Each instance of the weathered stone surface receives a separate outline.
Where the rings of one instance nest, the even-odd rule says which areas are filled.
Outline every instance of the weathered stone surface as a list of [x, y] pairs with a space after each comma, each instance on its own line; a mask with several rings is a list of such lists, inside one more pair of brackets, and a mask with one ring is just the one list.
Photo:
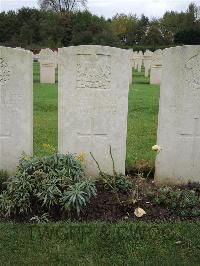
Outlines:
[[128, 102], [128, 92], [130, 73], [130, 69], [129, 65], [130, 59], [130, 54], [128, 51], [116, 48], [97, 46], [79, 46], [59, 49], [59, 145], [59, 151], [63, 153], [69, 152], [78, 154], [81, 152], [85, 153], [87, 174], [93, 177], [97, 177], [99, 172], [95, 163], [90, 154], [91, 151], [94, 156], [100, 165], [102, 171], [111, 174], [113, 173], [112, 166], [112, 161], [109, 152], [109, 144], [111, 146], [117, 172], [125, 173], [126, 142]]
[[33, 76], [32, 71], [32, 53], [21, 49], [15, 49], [3, 47], [0, 47], [0, 169], [6, 170], [12, 175], [15, 171], [22, 153], [32, 154], [33, 138], [33, 131], [32, 108], [33, 104], [32, 93]]
[[156, 50], [153, 54], [151, 65], [150, 78], [150, 84], [155, 84], [160, 85], [161, 83], [162, 76], [162, 72], [163, 66], [162, 67], [163, 61], [163, 52], [160, 48], [159, 50]]
[[42, 49], [39, 54], [40, 70], [40, 82], [43, 83], [54, 84], [55, 82], [55, 69], [57, 65], [57, 63], [56, 52], [54, 52], [50, 49], [49, 48], [45, 49]]
[[163, 63], [163, 73], [161, 89], [157, 144], [161, 147], [161, 150], [157, 157], [156, 164], [156, 172], [155, 176], [157, 183], [164, 184], [181, 184], [186, 183], [189, 181], [196, 182], [200, 182], [200, 99], [200, 46], [183, 46], [164, 50]]
[[133, 71], [132, 73], [134, 65], [133, 62], [133, 51], [134, 50], [130, 49], [128, 50], [130, 55], [129, 54], [130, 61], [129, 62], [130, 66], [129, 64], [130, 72], [130, 79], [129, 84], [131, 85], [133, 80], [132, 75], [133, 75]]
[[135, 70], [138, 68], [138, 52], [133, 52], [133, 56], [132, 60], [133, 62], [133, 66]]
[[150, 72], [151, 67], [151, 63], [153, 54], [154, 53], [148, 50], [144, 53], [143, 60], [145, 71], [145, 77], [148, 77]]
[[161, 83], [162, 78], [162, 74], [163, 66], [161, 65], [154, 65], [152, 66], [151, 67], [150, 83], [150, 84], [155, 85], [160, 85]]
[[144, 52], [140, 51], [138, 53], [138, 59], [137, 57], [138, 63], [138, 72], [141, 72], [143, 61], [143, 53]]

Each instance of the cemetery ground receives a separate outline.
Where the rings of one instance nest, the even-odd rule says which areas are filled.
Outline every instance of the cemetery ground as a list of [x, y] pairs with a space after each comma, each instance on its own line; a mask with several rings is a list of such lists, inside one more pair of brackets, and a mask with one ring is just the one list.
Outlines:
[[[33, 223], [0, 223], [0, 256], [2, 265], [126, 265], [199, 265], [200, 257], [199, 246], [200, 225], [198, 217], [185, 217], [187, 210], [194, 202], [194, 194], [187, 191], [181, 196], [185, 199], [186, 209], [182, 208], [178, 209], [179, 215], [173, 210], [173, 204], [180, 195], [180, 191], [175, 189], [170, 190], [156, 191], [154, 195], [149, 195], [139, 202], [138, 206], [143, 208], [148, 213], [139, 219], [133, 214], [137, 204], [132, 203], [125, 207], [116, 202], [115, 195], [102, 188], [102, 183], [97, 183], [98, 193], [97, 198], [93, 199], [84, 212], [76, 222], [66, 222], [31, 224]], [[159, 86], [148, 85], [149, 80], [144, 77], [143, 73], [134, 72], [134, 85], [131, 86], [129, 96], [128, 136], [127, 145], [127, 159], [126, 163], [127, 173], [132, 176], [136, 176], [139, 181], [136, 185], [141, 189], [140, 193], [146, 193], [149, 189], [154, 191], [154, 186], [152, 182], [155, 153], [150, 149], [156, 142], [156, 137], [159, 91]], [[39, 83], [39, 65], [35, 62], [34, 67], [34, 156], [44, 156], [47, 152], [47, 147], [51, 149], [57, 146], [57, 85], [45, 85]], [[194, 190], [198, 194], [200, 190], [197, 185]], [[168, 206], [163, 205], [167, 200]], [[188, 198], [191, 199], [188, 206]], [[147, 181], [142, 180], [145, 176]]]

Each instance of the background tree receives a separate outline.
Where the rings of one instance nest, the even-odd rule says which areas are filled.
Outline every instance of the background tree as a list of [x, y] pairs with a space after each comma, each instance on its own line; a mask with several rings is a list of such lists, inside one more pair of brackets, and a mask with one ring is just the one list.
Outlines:
[[87, 0], [40, 0], [38, 1], [41, 8], [41, 9], [46, 10], [52, 10], [57, 12], [66, 11], [70, 12], [79, 9], [80, 7], [84, 7], [85, 9], [87, 2]]
[[[166, 12], [162, 18], [158, 19], [150, 19], [143, 15], [139, 18], [134, 14], [118, 14], [111, 19], [107, 19], [91, 14], [88, 10], [81, 11], [76, 9], [86, 2], [78, 1], [73, 5], [72, 1], [51, 0], [51, 2], [56, 4], [55, 8], [50, 6], [46, 9], [22, 8], [17, 11], [0, 12], [0, 45], [13, 47], [20, 46], [29, 49], [49, 47], [54, 48], [72, 45], [91, 44], [107, 45], [128, 48], [141, 49], [145, 50], [147, 48], [153, 50], [159, 46], [170, 46], [176, 44], [200, 44], [200, 10], [198, 5], [190, 4], [185, 12]], [[59, 4], [68, 3], [72, 6], [62, 6]], [[70, 12], [71, 7], [74, 10]]]

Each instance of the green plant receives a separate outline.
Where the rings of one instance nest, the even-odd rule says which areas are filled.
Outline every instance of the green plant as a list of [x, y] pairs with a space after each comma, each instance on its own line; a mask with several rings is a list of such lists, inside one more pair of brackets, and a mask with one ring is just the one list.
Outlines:
[[[68, 203], [66, 198], [64, 196], [71, 192], [73, 187], [77, 187], [79, 184], [84, 191], [85, 204], [88, 203], [91, 197], [96, 195], [95, 184], [88, 181], [85, 176], [83, 164], [74, 155], [68, 154], [65, 155], [61, 154], [55, 154], [41, 158], [24, 156], [20, 161], [17, 174], [6, 182], [6, 186], [1, 195], [0, 196], [0, 207], [6, 217], [19, 217], [26, 218], [32, 216], [38, 217], [43, 213], [47, 213], [50, 215], [53, 209], [61, 210], [64, 205], [68, 204], [67, 212], [74, 212], [74, 206], [70, 202], [70, 197]], [[80, 204], [78, 214], [82, 211], [83, 204]], [[72, 203], [76, 204], [76, 201]]]
[[92, 153], [91, 154], [90, 152], [91, 156], [97, 165], [97, 166], [99, 170], [99, 174], [103, 182], [104, 186], [106, 189], [110, 189], [115, 196], [120, 205], [122, 205], [122, 203], [120, 199], [120, 193], [126, 193], [130, 192], [132, 188], [132, 184], [128, 178], [122, 174], [118, 174], [115, 169], [115, 164], [114, 159], [112, 153], [112, 149], [110, 145], [110, 156], [112, 161], [113, 169], [113, 174], [112, 176], [102, 171], [99, 164]]
[[85, 205], [89, 202], [91, 197], [93, 197], [97, 195], [96, 188], [93, 182], [89, 181], [85, 181], [85, 182], [76, 183], [73, 185], [69, 186], [69, 189], [66, 191], [64, 191], [63, 196], [61, 200], [61, 204], [62, 204], [64, 209], [67, 210], [72, 211], [76, 211], [76, 212], [79, 217], [80, 212]]
[[4, 184], [7, 180], [8, 179], [8, 175], [7, 171], [1, 170], [0, 171], [0, 191], [1, 193], [4, 187]]
[[173, 212], [182, 217], [196, 217], [200, 216], [200, 199], [197, 193], [193, 190], [183, 189], [184, 190], [179, 189], [174, 191], [169, 187], [165, 187], [167, 188], [160, 188], [157, 192], [150, 195], [153, 199], [154, 203], [158, 205], [162, 205], [161, 204], [166, 206], [173, 211]]
[[32, 217], [30, 220], [30, 222], [37, 223], [45, 223], [49, 222], [49, 217], [48, 213], [45, 213], [40, 216], [36, 216], [38, 215]]

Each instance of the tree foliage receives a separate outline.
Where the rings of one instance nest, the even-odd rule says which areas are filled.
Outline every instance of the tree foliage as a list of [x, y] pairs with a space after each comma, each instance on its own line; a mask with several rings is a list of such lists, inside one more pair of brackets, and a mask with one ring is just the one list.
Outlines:
[[[88, 10], [78, 11], [77, 8], [86, 4], [86, 1], [74, 1], [42, 0], [41, 4], [49, 3], [49, 5], [40, 9], [23, 8], [17, 11], [0, 12], [0, 45], [15, 47], [34, 48], [50, 47], [53, 48], [72, 45], [88, 44], [92, 44], [133, 47], [138, 46], [150, 46], [154, 49], [158, 46], [167, 46], [175, 44], [200, 44], [199, 38], [200, 32], [200, 10], [198, 6], [194, 4], [190, 4], [185, 12], [178, 12], [170, 11], [166, 12], [162, 18], [158, 19], [150, 19], [143, 15], [139, 17], [135, 14], [117, 14], [111, 19], [107, 19], [91, 14]], [[55, 9], [50, 3], [55, 3]]]
[[52, 10], [58, 12], [66, 11], [70, 12], [79, 9], [80, 7], [84, 7], [85, 9], [87, 2], [87, 0], [40, 0], [38, 1], [41, 8], [41, 9], [48, 10]]

